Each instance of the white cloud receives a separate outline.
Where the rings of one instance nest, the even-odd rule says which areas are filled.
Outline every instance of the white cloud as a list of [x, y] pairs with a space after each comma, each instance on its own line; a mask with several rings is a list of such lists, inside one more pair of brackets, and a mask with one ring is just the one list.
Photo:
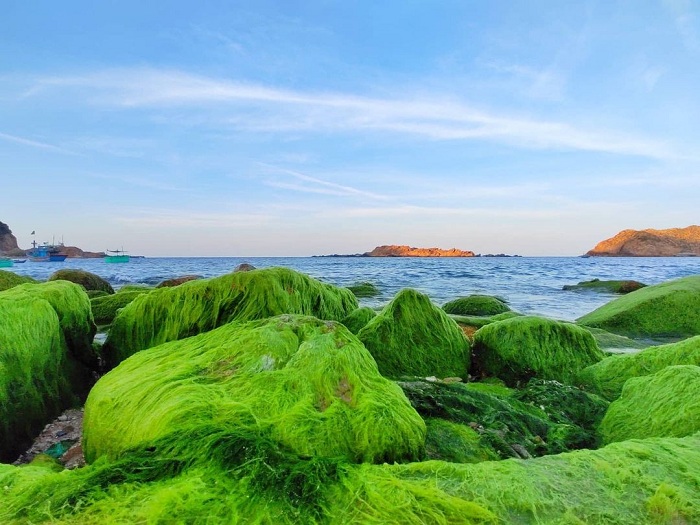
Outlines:
[[68, 155], [78, 155], [75, 152], [50, 144], [13, 135], [2, 133], [0, 131], [0, 140], [3, 140], [21, 145], [53, 152]]
[[227, 125], [250, 131], [274, 133], [301, 132], [308, 133], [331, 132], [357, 133], [372, 132], [410, 135], [438, 141], [460, 141], [489, 140], [525, 148], [590, 151], [655, 158], [673, 158], [680, 155], [664, 142], [605, 129], [584, 129], [567, 123], [491, 113], [476, 109], [465, 103], [437, 93], [415, 97], [374, 98], [342, 93], [327, 93], [296, 91], [193, 75], [178, 71], [151, 69], [105, 70], [80, 76], [52, 77], [41, 79], [31, 92], [37, 97], [48, 89], [81, 89], [90, 103], [128, 108], [185, 108], [204, 113], [203, 126], [210, 118], [213, 125]]

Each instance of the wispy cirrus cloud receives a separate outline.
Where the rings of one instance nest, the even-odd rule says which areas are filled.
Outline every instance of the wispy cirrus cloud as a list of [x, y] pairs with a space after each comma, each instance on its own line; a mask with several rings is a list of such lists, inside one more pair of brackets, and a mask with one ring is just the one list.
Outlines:
[[195, 75], [180, 71], [144, 68], [112, 69], [89, 74], [45, 77], [36, 81], [26, 96], [41, 96], [57, 90], [81, 90], [89, 103], [127, 109], [155, 109], [166, 111], [170, 108], [184, 109], [205, 114], [201, 121], [212, 126], [228, 126], [252, 132], [279, 133], [383, 133], [412, 136], [435, 141], [465, 141], [486, 140], [525, 148], [600, 152], [659, 159], [683, 157], [665, 141], [613, 130], [583, 128], [565, 122], [501, 114], [478, 109], [460, 99], [441, 93], [423, 94], [415, 97], [399, 96], [382, 98], [343, 93], [330, 93], [283, 89], [257, 84]]
[[0, 132], [0, 139], [9, 142], [43, 150], [66, 155], [78, 155], [78, 153], [72, 151], [55, 145], [30, 139], [23, 137], [8, 134]]

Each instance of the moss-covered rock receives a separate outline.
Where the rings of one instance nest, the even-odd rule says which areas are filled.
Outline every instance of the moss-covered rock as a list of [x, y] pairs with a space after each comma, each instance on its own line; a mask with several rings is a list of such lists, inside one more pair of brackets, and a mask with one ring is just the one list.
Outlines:
[[[556, 402], [556, 397], [564, 392], [564, 386], [549, 383], [535, 387], [520, 400], [516, 391], [508, 397], [479, 388], [479, 383], [452, 383], [414, 378], [398, 382], [414, 408], [426, 419], [440, 419], [453, 423], [467, 426], [478, 433], [478, 439], [474, 440], [472, 434], [462, 428], [428, 425], [427, 451], [438, 454], [428, 458], [456, 461], [459, 456], [475, 458], [496, 457], [500, 458], [517, 457], [523, 458], [558, 453], [569, 450], [596, 446], [598, 439], [595, 428], [605, 412], [608, 403], [582, 392], [566, 392], [568, 401], [578, 401], [582, 406], [565, 408], [565, 402]], [[441, 438], [431, 434], [431, 429], [443, 433], [448, 433], [453, 444], [463, 438], [453, 456], [444, 448], [437, 446]]]
[[0, 461], [13, 461], [28, 445], [46, 423], [87, 393], [90, 383], [88, 371], [76, 361], [76, 357], [85, 360], [94, 357], [91, 347], [82, 347], [91, 336], [89, 309], [85, 310], [87, 299], [84, 291], [77, 285], [65, 281], [39, 284], [24, 284], [0, 293]]
[[150, 289], [144, 289], [121, 291], [115, 294], [96, 297], [91, 299], [91, 307], [95, 323], [99, 325], [106, 325], [111, 323], [119, 310], [132, 302], [137, 297], [143, 294], [150, 292]]
[[368, 349], [377, 362], [380, 372], [387, 377], [398, 377], [406, 375], [448, 377], [467, 377], [469, 362], [469, 341], [454, 321], [443, 311], [432, 303], [428, 297], [414, 290], [406, 289], [400, 292], [380, 313], [366, 324], [358, 333], [358, 337]]
[[347, 287], [355, 296], [359, 298], [374, 297], [379, 295], [380, 291], [378, 287], [374, 284], [370, 282], [364, 281], [362, 282], [356, 283]]
[[499, 297], [475, 294], [453, 300], [443, 305], [443, 310], [449, 314], [468, 316], [490, 316], [504, 313], [511, 310], [505, 301]]
[[87, 291], [97, 290], [106, 292], [109, 294], [114, 294], [114, 288], [103, 278], [93, 273], [84, 270], [74, 269], [60, 269], [53, 273], [48, 279], [48, 281], [65, 280], [82, 286]]
[[186, 275], [178, 277], [164, 280], [157, 284], [155, 288], [171, 287], [175, 287], [190, 281], [201, 279], [203, 277], [196, 275]]
[[328, 285], [287, 268], [271, 268], [244, 272], [235, 272], [220, 277], [190, 281], [179, 286], [170, 288], [160, 288], [138, 298], [119, 311], [111, 326], [103, 351], [108, 365], [113, 366], [138, 351], [170, 341], [180, 339], [208, 331], [232, 321], [246, 321], [265, 318], [286, 313], [309, 315], [328, 320], [341, 320], [357, 308], [357, 300], [349, 290]]
[[592, 334], [598, 345], [604, 352], [611, 353], [635, 352], [650, 347], [649, 342], [632, 339], [624, 336], [612, 333], [602, 329], [584, 326], [582, 326]]
[[631, 280], [606, 280], [595, 279], [588, 281], [582, 281], [575, 285], [564, 285], [562, 289], [566, 291], [586, 291], [586, 290], [618, 294], [626, 294], [639, 289], [645, 287], [646, 285], [637, 281]]
[[632, 440], [613, 444], [598, 450], [584, 450], [523, 461], [515, 459], [466, 464], [431, 461], [406, 464], [355, 465], [312, 458], [301, 458], [271, 450], [260, 459], [243, 462], [244, 467], [230, 468], [233, 458], [239, 466], [248, 449], [261, 449], [248, 441], [228, 442], [235, 450], [220, 446], [213, 455], [202, 454], [196, 464], [186, 466], [173, 457], [168, 462], [140, 450], [116, 462], [102, 462], [72, 471], [56, 472], [40, 466], [17, 467], [0, 464], [0, 485], [4, 489], [0, 521], [7, 524], [50, 523], [54, 525], [148, 523], [200, 523], [204, 518], [207, 524], [254, 523], [294, 524], [301, 523], [372, 523], [497, 524], [501, 523], [592, 524], [614, 523], [620, 525], [691, 523], [700, 522], [700, 433], [690, 437]]
[[390, 461], [418, 459], [423, 452], [425, 433], [424, 423], [397, 386], [380, 376], [374, 361], [362, 344], [343, 325], [302, 316], [280, 316], [250, 323], [232, 323], [206, 333], [139, 352], [100, 379], [91, 392], [85, 407], [83, 443], [87, 461], [93, 461], [102, 456], [116, 458], [137, 447], [162, 447], [156, 451], [166, 457], [176, 449], [178, 459], [189, 460], [205, 453], [205, 449], [235, 432], [264, 437], [300, 456], [344, 457], [351, 461]]
[[571, 384], [577, 372], [586, 367], [604, 358], [593, 337], [587, 330], [572, 324], [534, 316], [521, 316], [489, 324], [481, 328], [475, 333], [472, 360], [472, 366], [477, 373], [486, 376], [495, 376], [505, 381], [508, 386], [526, 382], [533, 377], [544, 379], [553, 379], [564, 383]]
[[86, 293], [89, 298], [92, 299], [99, 297], [101, 297], [111, 295], [107, 292], [102, 290], [86, 290]]
[[679, 342], [647, 348], [639, 353], [611, 356], [580, 371], [577, 377], [577, 384], [610, 400], [616, 399], [620, 394], [625, 383], [629, 378], [644, 376], [656, 373], [666, 367], [674, 365], [691, 365], [700, 366], [700, 335]]
[[700, 334], [700, 274], [645, 287], [616, 299], [606, 304], [577, 320], [580, 325], [601, 328], [611, 332], [637, 338], [682, 338]]
[[353, 334], [357, 334], [365, 325], [377, 315], [377, 312], [368, 307], [362, 307], [355, 310], [347, 316], [341, 321]]
[[502, 458], [497, 451], [486, 442], [482, 442], [482, 436], [480, 432], [467, 424], [457, 423], [439, 418], [425, 418], [427, 430], [426, 443], [426, 459], [433, 460], [439, 460], [457, 463], [475, 463], [483, 461], [494, 461]]
[[10, 271], [0, 269], [0, 292], [11, 288], [18, 285], [28, 283], [37, 283], [38, 281], [32, 278], [27, 276], [23, 276]]
[[612, 402], [600, 426], [600, 433], [606, 443], [638, 438], [659, 437], [684, 437], [700, 431], [700, 367], [692, 365], [676, 365], [665, 368], [654, 374], [630, 379], [625, 383], [620, 398]]

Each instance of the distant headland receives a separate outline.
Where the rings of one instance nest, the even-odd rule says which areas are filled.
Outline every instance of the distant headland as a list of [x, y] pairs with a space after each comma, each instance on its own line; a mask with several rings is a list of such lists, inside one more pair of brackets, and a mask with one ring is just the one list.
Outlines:
[[[13, 256], [21, 257], [27, 255], [28, 251], [19, 247], [16, 238], [7, 224], [0, 222], [0, 255]], [[61, 253], [65, 254], [70, 258], [100, 258], [105, 256], [105, 252], [92, 252], [86, 251], [74, 246], [65, 246], [61, 243], [60, 248]]]
[[700, 256], [700, 226], [692, 225], [684, 228], [675, 228], [659, 230], [654, 229], [636, 230], [629, 229], [621, 231], [613, 237], [600, 242], [591, 250], [587, 252], [587, 256], [623, 257], [656, 257], [679, 256]]
[[[501, 254], [490, 254], [486, 255], [476, 254], [472, 251], [460, 250], [456, 248], [446, 249], [437, 248], [433, 247], [429, 248], [418, 248], [405, 245], [382, 245], [375, 248], [369, 252], [354, 254], [341, 254], [323, 255], [318, 257], [511, 257], [511, 255]], [[516, 254], [512, 257], [519, 257]]]

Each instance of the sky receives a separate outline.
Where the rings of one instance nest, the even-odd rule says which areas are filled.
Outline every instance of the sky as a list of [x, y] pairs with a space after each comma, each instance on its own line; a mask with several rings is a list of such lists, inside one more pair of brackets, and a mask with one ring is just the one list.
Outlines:
[[8, 1], [4, 2], [0, 22], [0, 220], [10, 226], [20, 245], [53, 240], [91, 251], [118, 249], [144, 256], [298, 256], [363, 253], [386, 243], [534, 256], [579, 255], [623, 229], [670, 228], [700, 223], [700, 0], [557, 1], [515, 0], [413, 0], [99, 1]]

